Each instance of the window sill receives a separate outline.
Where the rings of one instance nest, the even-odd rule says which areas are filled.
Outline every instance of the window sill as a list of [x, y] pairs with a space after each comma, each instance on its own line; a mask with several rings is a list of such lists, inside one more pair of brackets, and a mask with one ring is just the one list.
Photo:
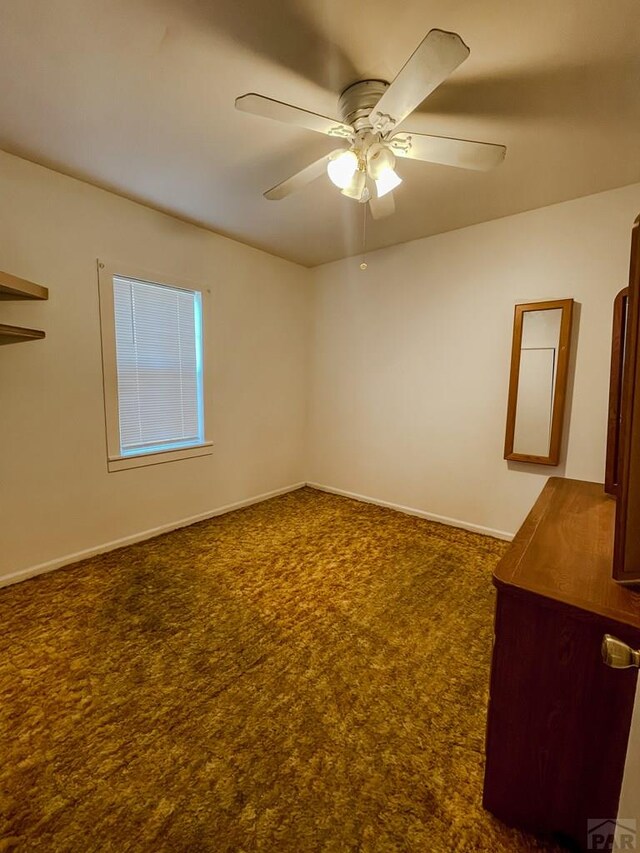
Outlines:
[[113, 472], [147, 466], [213, 454], [213, 442], [206, 442], [202, 444], [171, 450], [136, 455], [109, 457], [107, 464], [109, 472]]

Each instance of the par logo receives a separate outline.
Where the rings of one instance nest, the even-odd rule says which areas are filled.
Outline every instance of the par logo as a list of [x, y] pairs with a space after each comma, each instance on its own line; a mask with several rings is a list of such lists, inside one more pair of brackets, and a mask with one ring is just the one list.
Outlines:
[[587, 823], [587, 851], [610, 851], [614, 853], [618, 851], [634, 851], [638, 849], [637, 844], [636, 819], [590, 819]]

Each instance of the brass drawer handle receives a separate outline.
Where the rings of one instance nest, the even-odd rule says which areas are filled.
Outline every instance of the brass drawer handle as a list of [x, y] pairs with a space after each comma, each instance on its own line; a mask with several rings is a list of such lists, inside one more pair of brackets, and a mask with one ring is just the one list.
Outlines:
[[640, 651], [634, 650], [630, 646], [609, 634], [605, 634], [603, 638], [601, 649], [603, 662], [610, 667], [620, 669], [634, 667], [640, 668]]

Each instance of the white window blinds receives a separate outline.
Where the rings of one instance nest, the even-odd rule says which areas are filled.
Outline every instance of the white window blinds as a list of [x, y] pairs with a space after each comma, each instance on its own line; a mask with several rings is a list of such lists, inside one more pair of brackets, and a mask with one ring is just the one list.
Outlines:
[[115, 318], [120, 444], [121, 455], [135, 455], [192, 446], [204, 442], [202, 391], [202, 348], [201, 293], [118, 276], [113, 276]]

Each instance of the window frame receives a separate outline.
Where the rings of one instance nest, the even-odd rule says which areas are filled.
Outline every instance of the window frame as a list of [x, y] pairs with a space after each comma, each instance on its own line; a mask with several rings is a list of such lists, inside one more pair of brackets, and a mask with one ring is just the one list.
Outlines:
[[[213, 443], [207, 438], [210, 421], [210, 401], [206, 378], [208, 361], [208, 326], [210, 289], [185, 280], [161, 275], [132, 267], [127, 264], [118, 264], [97, 259], [98, 275], [105, 420], [107, 460], [107, 470], [112, 472], [176, 461], [182, 459], [211, 455], [213, 451]], [[180, 448], [125, 454], [121, 453], [120, 426], [116, 346], [115, 311], [113, 280], [115, 276], [177, 289], [200, 293], [201, 301], [202, 389], [204, 440], [200, 443]]]

